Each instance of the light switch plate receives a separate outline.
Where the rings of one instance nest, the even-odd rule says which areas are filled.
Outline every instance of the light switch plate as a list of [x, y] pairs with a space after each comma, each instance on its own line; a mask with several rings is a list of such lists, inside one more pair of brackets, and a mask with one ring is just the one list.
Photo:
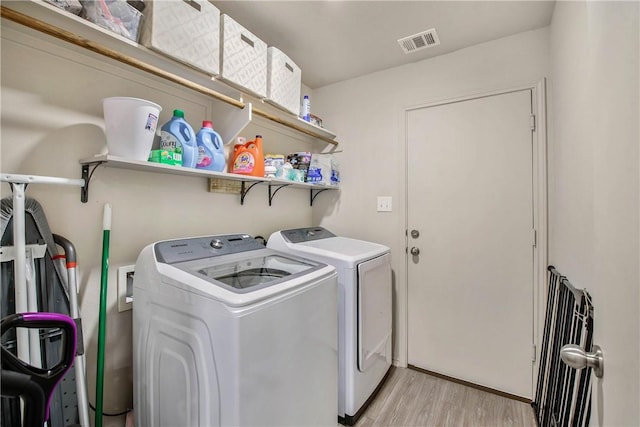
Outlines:
[[377, 211], [380, 212], [391, 212], [392, 210], [392, 197], [390, 196], [378, 196], [377, 199]]

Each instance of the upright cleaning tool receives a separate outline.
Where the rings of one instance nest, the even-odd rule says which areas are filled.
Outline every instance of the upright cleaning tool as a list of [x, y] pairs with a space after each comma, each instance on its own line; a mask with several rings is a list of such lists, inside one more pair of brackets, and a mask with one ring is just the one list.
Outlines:
[[111, 223], [111, 205], [107, 202], [104, 207], [103, 220], [103, 235], [101, 285], [100, 301], [98, 341], [97, 362], [96, 397], [95, 427], [102, 427], [103, 411], [104, 368], [107, 305], [107, 298], [109, 246]]
[[20, 359], [3, 346], [1, 346], [2, 360], [3, 365], [1, 373], [2, 385], [2, 395], [14, 397], [21, 396], [25, 404], [24, 417], [24, 427], [43, 426], [50, 417], [50, 410], [51, 396], [73, 363], [76, 351], [76, 329], [75, 322], [69, 317], [59, 313], [35, 312], [33, 313], [16, 313], [1, 319], [0, 327], [2, 335], [11, 328], [26, 328], [38, 330], [59, 328], [64, 334], [64, 344], [58, 365], [44, 369], [29, 364]]
[[78, 410], [80, 427], [90, 427], [90, 420], [88, 398], [86, 380], [86, 363], [82, 331], [82, 326], [77, 295], [78, 291], [77, 276], [76, 272], [77, 266], [77, 261], [75, 247], [72, 242], [60, 235], [53, 234], [54, 242], [63, 248], [65, 255], [67, 275], [67, 287], [69, 296], [70, 310], [71, 316], [76, 323], [77, 331], [76, 348], [77, 350], [74, 365], [76, 377], [76, 394], [78, 405]]

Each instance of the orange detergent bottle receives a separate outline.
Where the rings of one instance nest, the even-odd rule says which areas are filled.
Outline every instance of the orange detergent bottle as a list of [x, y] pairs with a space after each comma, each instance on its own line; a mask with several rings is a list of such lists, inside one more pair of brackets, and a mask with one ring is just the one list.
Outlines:
[[255, 140], [249, 141], [244, 144], [235, 144], [232, 159], [233, 160], [229, 163], [230, 173], [249, 175], [260, 177], [264, 177], [264, 158], [262, 144], [262, 135], [256, 135]]

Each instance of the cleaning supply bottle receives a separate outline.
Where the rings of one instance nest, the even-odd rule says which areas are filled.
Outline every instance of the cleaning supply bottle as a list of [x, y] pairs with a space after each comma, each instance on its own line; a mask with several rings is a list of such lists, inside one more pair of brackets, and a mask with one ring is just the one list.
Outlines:
[[222, 139], [218, 133], [213, 129], [213, 125], [211, 121], [203, 121], [201, 128], [196, 135], [196, 139], [198, 155], [197, 156], [196, 168], [219, 172], [223, 171], [226, 165]]
[[264, 158], [262, 144], [262, 136], [257, 134], [255, 140], [249, 141], [244, 144], [235, 144], [232, 160], [229, 164], [230, 173], [249, 175], [260, 177], [264, 177]]
[[196, 136], [193, 129], [184, 118], [184, 112], [177, 109], [173, 111], [173, 117], [161, 127], [161, 134], [160, 149], [173, 152], [173, 157], [176, 161], [181, 156], [183, 167], [189, 167], [193, 168], [196, 166], [197, 156]]
[[308, 95], [304, 95], [302, 102], [301, 109], [301, 118], [306, 121], [310, 123], [310, 100]]

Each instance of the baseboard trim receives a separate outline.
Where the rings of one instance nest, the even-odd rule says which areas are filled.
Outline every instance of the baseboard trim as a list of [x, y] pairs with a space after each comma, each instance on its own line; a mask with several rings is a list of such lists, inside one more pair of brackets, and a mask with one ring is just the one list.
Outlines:
[[409, 364], [408, 364], [407, 368], [429, 375], [449, 381], [494, 394], [499, 396], [526, 403], [531, 404], [533, 403], [531, 399], [524, 397], [508, 393], [498, 390], [484, 386], [473, 383], [453, 377], [431, 371]]

